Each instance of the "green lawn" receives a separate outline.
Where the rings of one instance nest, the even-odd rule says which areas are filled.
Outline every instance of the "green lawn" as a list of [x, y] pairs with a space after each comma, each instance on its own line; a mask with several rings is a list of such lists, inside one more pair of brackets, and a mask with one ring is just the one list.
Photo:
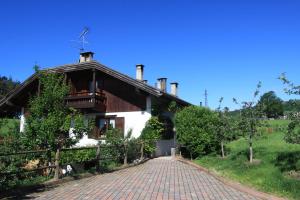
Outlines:
[[[216, 172], [218, 174], [240, 182], [247, 185], [257, 188], [259, 190], [294, 199], [300, 199], [300, 179], [289, 178], [286, 174], [292, 170], [300, 170], [300, 145], [290, 144], [285, 143], [283, 139], [284, 134], [281, 130], [281, 132], [266, 133], [254, 141], [254, 158], [261, 161], [260, 163], [255, 165], [250, 165], [247, 159], [248, 145], [247, 140], [243, 138], [232, 142], [227, 145], [227, 149], [228, 155], [226, 159], [223, 159], [214, 155], [206, 156], [194, 161], [197, 163]], [[273, 120], [268, 122], [273, 126], [286, 126], [289, 121], [281, 120]]]

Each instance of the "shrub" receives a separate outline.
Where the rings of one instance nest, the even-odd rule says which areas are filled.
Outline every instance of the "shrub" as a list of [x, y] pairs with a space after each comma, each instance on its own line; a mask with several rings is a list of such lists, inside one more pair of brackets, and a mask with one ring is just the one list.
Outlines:
[[183, 146], [189, 151], [191, 158], [195, 157], [215, 151], [215, 150], [218, 145], [218, 143], [215, 138], [214, 132], [214, 128], [217, 122], [218, 122], [218, 118], [217, 114], [207, 108], [194, 106], [189, 106], [178, 112], [175, 116], [175, 123], [177, 139], [178, 143]]
[[291, 122], [288, 126], [288, 131], [286, 133], [285, 138], [284, 138], [287, 142], [292, 143], [300, 144], [300, 122], [297, 120], [295, 120]]
[[145, 154], [150, 155], [155, 151], [156, 145], [156, 141], [161, 138], [161, 135], [164, 130], [164, 124], [159, 121], [158, 117], [151, 117], [147, 122], [144, 129], [143, 129], [141, 134], [139, 138], [144, 144], [144, 150]]

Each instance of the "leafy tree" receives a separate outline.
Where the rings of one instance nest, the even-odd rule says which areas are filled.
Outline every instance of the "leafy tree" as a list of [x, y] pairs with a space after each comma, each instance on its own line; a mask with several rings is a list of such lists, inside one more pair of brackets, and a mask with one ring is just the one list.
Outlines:
[[[300, 119], [298, 114], [297, 114], [292, 117], [292, 122], [289, 124], [288, 129], [288, 130], [285, 136], [285, 140], [290, 143], [300, 144]], [[300, 85], [298, 86], [293, 83], [287, 79], [287, 78], [284, 72], [279, 78], [283, 83], [285, 86], [284, 90], [286, 94], [292, 95], [290, 94], [300, 95]]]
[[286, 133], [284, 138], [286, 142], [300, 144], [300, 125], [299, 120], [294, 120], [288, 125], [288, 129]]
[[66, 106], [64, 99], [69, 92], [69, 88], [65, 83], [63, 75], [55, 73], [50, 73], [43, 71], [38, 71], [40, 81], [42, 90], [39, 94], [30, 100], [29, 109], [30, 114], [26, 120], [26, 124], [24, 136], [24, 140], [29, 147], [36, 149], [50, 149], [56, 152], [55, 161], [56, 169], [54, 178], [59, 179], [59, 157], [61, 148], [65, 147], [69, 147], [75, 144], [81, 138], [83, 134], [89, 131], [89, 127], [84, 122], [84, 117], [73, 109]]
[[17, 87], [20, 83], [20, 82], [12, 80], [12, 79], [10, 76], [9, 78], [5, 76], [0, 76], [0, 99], [4, 97], [7, 93]]
[[192, 106], [184, 108], [175, 115], [175, 124], [177, 136], [177, 140], [179, 144], [187, 148], [190, 154], [191, 160], [195, 156], [203, 155], [204, 154], [215, 151], [218, 144], [215, 137], [215, 125], [218, 121], [218, 114], [204, 107]]
[[216, 123], [216, 134], [215, 134], [217, 141], [221, 142], [220, 143], [221, 149], [221, 155], [223, 159], [225, 157], [224, 144], [225, 143], [228, 141], [232, 140], [232, 139], [234, 136], [234, 123], [232, 119], [228, 116], [228, 112], [229, 110], [226, 106], [222, 111], [222, 109], [221, 105], [223, 101], [223, 97], [221, 97], [219, 101], [219, 106], [217, 109], [218, 117], [219, 115], [218, 123]]
[[285, 102], [283, 102], [284, 112], [299, 112], [300, 110], [300, 100], [295, 99], [291, 99]]
[[132, 146], [133, 144], [132, 142], [136, 140], [130, 136], [132, 136], [132, 129], [130, 129], [127, 133], [125, 137], [123, 137], [120, 130], [118, 129], [109, 129], [106, 134], [106, 143], [109, 145], [113, 145], [114, 147], [117, 151], [118, 157], [122, 157], [123, 159], [123, 164], [126, 165], [128, 164], [128, 152], [131, 144]]
[[260, 115], [261, 117], [261, 111], [259, 106], [256, 106], [256, 101], [254, 100], [258, 97], [259, 91], [261, 87], [261, 82], [259, 82], [253, 95], [253, 99], [250, 101], [246, 101], [241, 103], [241, 105], [234, 97], [233, 99], [234, 103], [235, 103], [242, 106], [241, 113], [240, 125], [241, 131], [248, 135], [249, 147], [249, 160], [251, 164], [253, 161], [253, 137], [257, 134], [258, 130], [257, 129], [261, 124]]
[[267, 118], [278, 118], [279, 116], [283, 116], [283, 101], [278, 97], [276, 95], [274, 91], [269, 91], [261, 96], [259, 101], [258, 102], [258, 106], [260, 106], [262, 111]]
[[159, 121], [158, 117], [151, 117], [147, 122], [144, 129], [143, 129], [141, 134], [139, 138], [143, 146], [143, 148], [146, 154], [150, 155], [155, 151], [156, 147], [156, 141], [161, 138], [161, 135], [164, 130], [164, 124]]

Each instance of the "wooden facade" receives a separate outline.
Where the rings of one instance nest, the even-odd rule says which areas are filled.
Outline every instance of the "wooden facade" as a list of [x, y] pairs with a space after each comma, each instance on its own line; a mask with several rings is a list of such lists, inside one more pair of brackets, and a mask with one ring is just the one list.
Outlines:
[[141, 111], [146, 109], [146, 94], [138, 90], [134, 87], [126, 83], [100, 72], [89, 70], [84, 71], [68, 73], [67, 76], [67, 81], [70, 86], [70, 93], [66, 100], [66, 104], [77, 109], [84, 110], [88, 112], [100, 112], [104, 113], [111, 112], [122, 112]]

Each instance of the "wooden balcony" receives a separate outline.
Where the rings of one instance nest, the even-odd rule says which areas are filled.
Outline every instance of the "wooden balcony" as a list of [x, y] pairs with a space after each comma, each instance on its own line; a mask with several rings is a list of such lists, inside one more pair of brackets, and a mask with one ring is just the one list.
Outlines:
[[106, 108], [106, 98], [104, 94], [102, 93], [78, 93], [70, 95], [69, 96], [65, 98], [65, 99], [67, 106], [77, 109], [88, 109], [100, 112], [105, 112]]

